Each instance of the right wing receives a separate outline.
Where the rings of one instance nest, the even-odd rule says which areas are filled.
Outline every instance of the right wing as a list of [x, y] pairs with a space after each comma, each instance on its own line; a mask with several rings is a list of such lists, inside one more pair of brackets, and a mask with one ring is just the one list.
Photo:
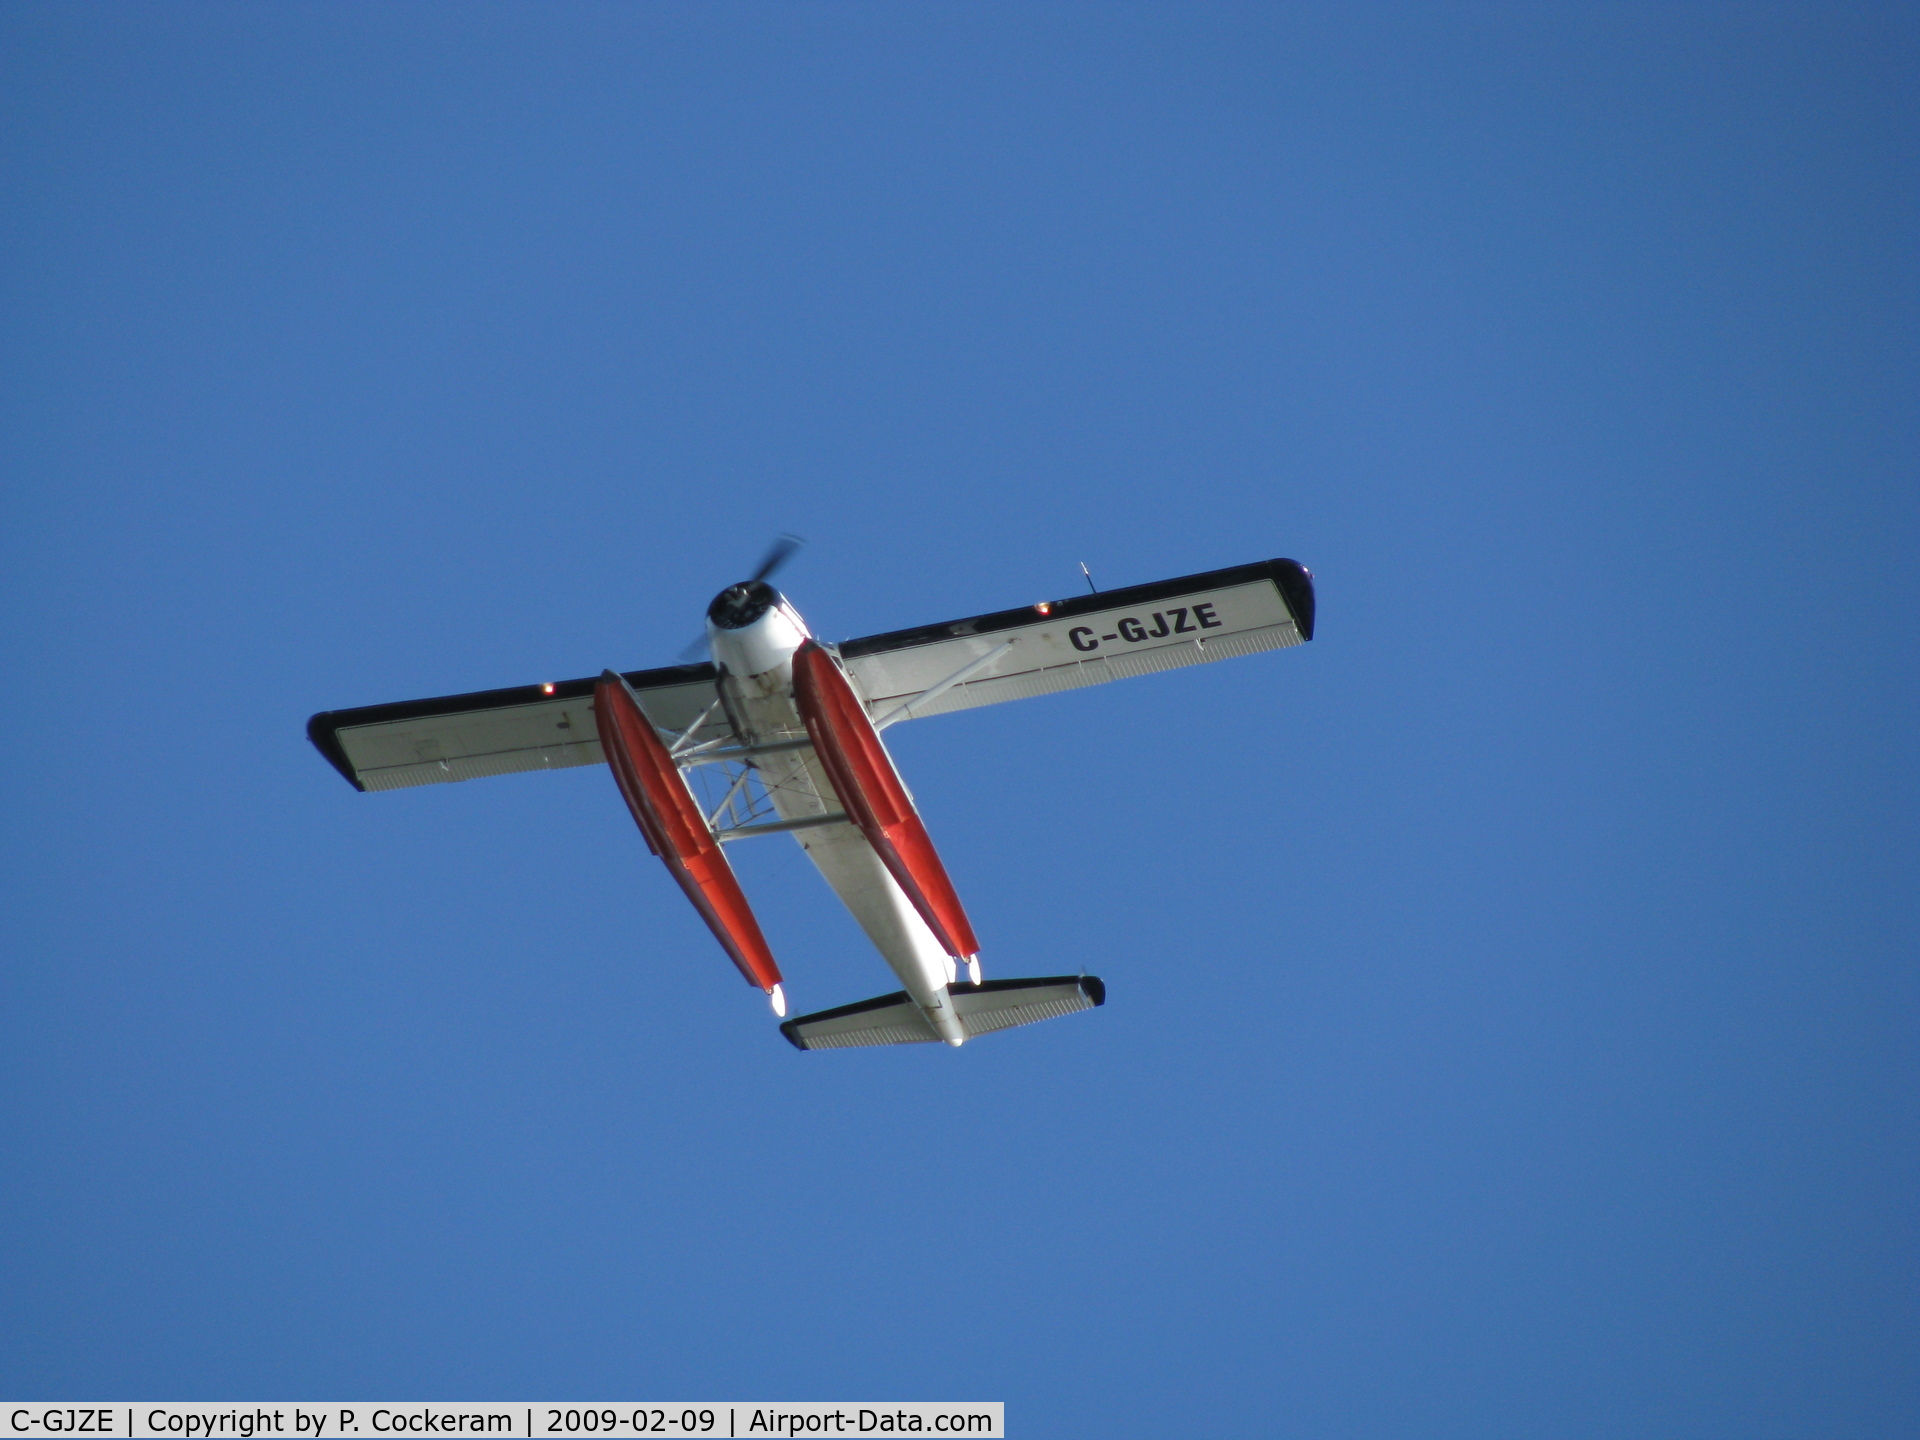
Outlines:
[[[308, 738], [348, 781], [362, 791], [377, 791], [525, 771], [596, 764], [604, 760], [592, 706], [596, 680], [589, 678], [315, 714], [308, 723]], [[625, 677], [655, 726], [684, 731], [716, 698], [714, 666], [704, 663], [626, 673]], [[715, 709], [700, 730], [703, 741], [731, 735], [723, 710]]]
[[1314, 635], [1314, 594], [1310, 572], [1293, 560], [1274, 560], [853, 640], [838, 647], [847, 668], [862, 687], [875, 722], [916, 718], [1303, 643]]

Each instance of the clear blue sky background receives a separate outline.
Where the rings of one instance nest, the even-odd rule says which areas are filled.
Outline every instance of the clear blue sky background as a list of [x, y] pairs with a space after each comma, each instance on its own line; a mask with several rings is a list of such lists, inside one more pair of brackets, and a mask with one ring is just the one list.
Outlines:
[[[1912, 7], [10, 6], [0, 13], [0, 285], [5, 807], [0, 808], [0, 1390], [29, 1397], [1003, 1398], [1020, 1436], [1897, 1436], [1920, 1426], [1916, 1277], [1916, 109], [1920, 24]], [[360, 796], [306, 745], [309, 712], [668, 662], [778, 529], [811, 540], [782, 582], [819, 631], [835, 639], [1073, 593], [1083, 558], [1108, 587], [1285, 554], [1319, 576], [1321, 637], [1304, 649], [909, 725], [889, 735], [1000, 974], [1101, 973], [1108, 1007], [968, 1047], [804, 1056], [789, 1049], [655, 862], [599, 769]], [[894, 982], [794, 846], [778, 841], [739, 858], [801, 1008], [878, 994]]]

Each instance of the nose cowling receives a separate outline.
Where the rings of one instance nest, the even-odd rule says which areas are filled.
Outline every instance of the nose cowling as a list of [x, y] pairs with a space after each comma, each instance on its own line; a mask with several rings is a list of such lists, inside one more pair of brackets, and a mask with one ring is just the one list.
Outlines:
[[708, 610], [708, 637], [714, 660], [732, 675], [761, 675], [785, 665], [810, 635], [807, 627], [783, 596], [765, 581], [751, 580], [732, 586], [715, 597]]
[[749, 580], [729, 587], [714, 598], [707, 611], [708, 621], [719, 629], [732, 631], [744, 629], [760, 619], [781, 603], [782, 597], [772, 586], [761, 580]]

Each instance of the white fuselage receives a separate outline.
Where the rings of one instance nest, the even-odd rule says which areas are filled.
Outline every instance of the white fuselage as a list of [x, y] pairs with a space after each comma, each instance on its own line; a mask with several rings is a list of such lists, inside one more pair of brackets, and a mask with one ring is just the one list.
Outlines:
[[[856, 825], [844, 822], [795, 831], [795, 838], [877, 948], [937, 1033], [956, 1047], [966, 1039], [946, 987], [956, 977], [953, 962]], [[722, 700], [739, 743], [747, 745], [806, 738], [806, 730], [794, 700], [792, 656], [811, 635], [798, 613], [782, 597], [749, 625], [726, 629], [710, 621], [707, 627]], [[807, 749], [760, 754], [752, 762], [783, 821], [844, 812], [818, 759]]]

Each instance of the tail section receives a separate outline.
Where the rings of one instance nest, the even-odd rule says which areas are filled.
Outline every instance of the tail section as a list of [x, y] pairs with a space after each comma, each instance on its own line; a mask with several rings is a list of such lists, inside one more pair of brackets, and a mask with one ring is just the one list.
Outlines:
[[[1016, 1027], [1104, 1005], [1105, 983], [1090, 975], [1029, 979], [990, 980], [978, 986], [955, 984], [946, 991], [969, 1039], [992, 1031]], [[780, 1030], [797, 1049], [807, 1050], [918, 1043], [938, 1043], [941, 1039], [907, 993], [903, 991], [785, 1021]]]

